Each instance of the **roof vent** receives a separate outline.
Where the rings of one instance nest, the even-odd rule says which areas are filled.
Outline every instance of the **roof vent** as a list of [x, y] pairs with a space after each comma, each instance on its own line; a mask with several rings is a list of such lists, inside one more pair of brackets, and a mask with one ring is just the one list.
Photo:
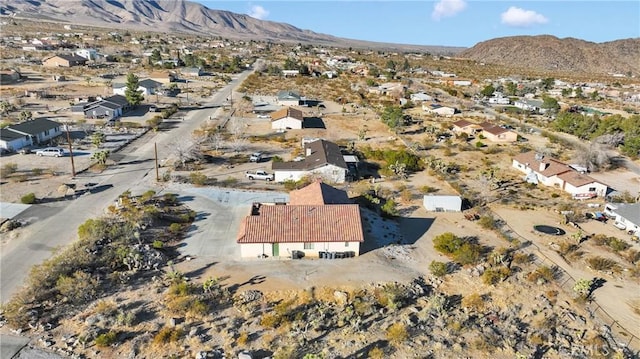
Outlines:
[[535, 160], [540, 161], [542, 161], [544, 157], [544, 155], [540, 153], [536, 153], [535, 156]]

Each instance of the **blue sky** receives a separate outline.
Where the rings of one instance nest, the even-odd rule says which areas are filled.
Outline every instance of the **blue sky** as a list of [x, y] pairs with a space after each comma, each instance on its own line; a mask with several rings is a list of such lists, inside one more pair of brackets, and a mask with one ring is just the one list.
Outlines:
[[338, 0], [334, 1], [228, 1], [192, 0], [203, 4], [212, 9], [225, 10], [248, 15], [265, 20], [288, 23], [297, 27], [340, 37], [372, 41], [422, 45], [438, 45], [470, 47], [479, 42], [504, 36], [550, 34], [561, 38], [572, 37], [595, 42], [602, 42], [635, 37], [640, 37], [640, 0], [614, 1], [582, 1], [570, 0], [548, 1], [507, 1], [503, 0], [485, 1], [460, 0], [420, 1], [381, 0], [355, 1]]

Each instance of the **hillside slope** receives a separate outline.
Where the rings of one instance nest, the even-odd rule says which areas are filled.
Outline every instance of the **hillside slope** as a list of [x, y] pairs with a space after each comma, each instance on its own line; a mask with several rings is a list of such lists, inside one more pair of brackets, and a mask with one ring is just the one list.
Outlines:
[[481, 42], [459, 54], [459, 56], [482, 62], [498, 64], [516, 67], [527, 67], [539, 70], [577, 72], [586, 73], [626, 73], [630, 71], [635, 74], [640, 73], [640, 38], [618, 40], [604, 43], [595, 43], [573, 38], [560, 39], [549, 35], [542, 35], [538, 36], [520, 36], [499, 38]]

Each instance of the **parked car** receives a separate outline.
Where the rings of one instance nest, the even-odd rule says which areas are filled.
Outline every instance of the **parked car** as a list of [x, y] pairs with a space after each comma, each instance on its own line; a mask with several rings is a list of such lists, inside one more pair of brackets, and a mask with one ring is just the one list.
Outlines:
[[616, 221], [613, 225], [617, 228], [621, 230], [625, 230], [626, 229], [626, 225], [624, 223]]
[[264, 157], [263, 153], [259, 152], [258, 152], [251, 154], [251, 155], [249, 159], [250, 162], [257, 162], [255, 163], [261, 162], [264, 158]]
[[64, 156], [64, 150], [56, 147], [46, 147], [48, 148], [41, 149], [36, 151], [36, 155], [41, 156], [57, 157], [61, 157]]
[[149, 108], [149, 112], [158, 112], [158, 107], [155, 105], [150, 105]]
[[249, 179], [252, 180], [256, 180], [256, 179], [260, 180], [264, 180], [269, 182], [274, 180], [274, 174], [270, 174], [265, 171], [259, 170], [254, 172], [249, 171], [245, 172], [245, 176]]

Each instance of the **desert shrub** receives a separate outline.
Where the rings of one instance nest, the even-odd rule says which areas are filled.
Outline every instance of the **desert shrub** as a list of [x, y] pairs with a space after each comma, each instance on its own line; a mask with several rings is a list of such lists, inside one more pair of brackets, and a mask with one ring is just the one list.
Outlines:
[[159, 240], [154, 240], [152, 244], [152, 247], [155, 249], [162, 249], [164, 246], [164, 242], [163, 242]]
[[107, 347], [112, 345], [116, 342], [117, 338], [117, 333], [113, 331], [109, 331], [109, 332], [98, 335], [95, 340], [95, 345], [98, 347]]
[[484, 308], [484, 300], [481, 295], [477, 293], [473, 293], [469, 295], [464, 297], [461, 302], [462, 307], [467, 308], [474, 311], [482, 311]]
[[206, 184], [207, 180], [208, 179], [206, 175], [198, 171], [199, 172], [194, 172], [189, 174], [190, 182], [197, 186], [202, 186]]
[[241, 331], [236, 341], [238, 346], [244, 347], [248, 342], [249, 340], [249, 333], [245, 331]]
[[599, 246], [605, 246], [609, 247], [612, 251], [616, 252], [623, 251], [629, 248], [630, 246], [628, 243], [615, 237], [609, 237], [602, 234], [598, 234], [593, 237], [592, 240], [593, 243]]
[[542, 266], [527, 275], [527, 280], [534, 282], [539, 284], [552, 282], [555, 278], [556, 274], [556, 269], [546, 266]]
[[485, 146], [485, 144], [483, 142], [479, 141], [478, 140], [475, 144], [476, 148], [481, 148]]
[[153, 344], [158, 345], [162, 345], [177, 342], [184, 334], [183, 330], [179, 328], [175, 327], [171, 327], [165, 326], [154, 336], [153, 340]]
[[616, 261], [611, 259], [598, 256], [594, 256], [596, 257], [591, 257], [587, 259], [588, 264], [592, 269], [600, 271], [618, 270], [619, 266]]
[[380, 207], [380, 209], [384, 215], [391, 217], [399, 215], [398, 214], [397, 205], [395, 201], [392, 199], [387, 199], [384, 204]]
[[424, 194], [428, 194], [431, 193], [436, 192], [439, 190], [436, 188], [425, 185], [420, 188], [420, 192]]
[[277, 155], [273, 155], [275, 156], [272, 156], [271, 160], [273, 161], [271, 162], [284, 162], [283, 158]]
[[409, 336], [406, 328], [404, 324], [400, 323], [395, 323], [387, 328], [386, 333], [387, 340], [393, 345], [398, 346], [407, 340]]
[[94, 312], [97, 314], [101, 314], [107, 316], [109, 316], [115, 313], [117, 309], [116, 303], [114, 301], [110, 300], [99, 300], [95, 305]]
[[42, 175], [44, 170], [40, 168], [33, 168], [31, 171], [34, 176], [38, 176]]
[[281, 320], [281, 319], [278, 315], [272, 314], [264, 314], [260, 320], [260, 325], [264, 327], [271, 328], [276, 328], [279, 324]]
[[140, 200], [144, 203], [148, 202], [150, 200], [155, 196], [156, 192], [153, 190], [149, 190], [145, 192], [140, 196]]
[[32, 204], [36, 203], [36, 197], [34, 193], [32, 192], [33, 193], [29, 193], [21, 197], [21, 203], [26, 204]]
[[435, 249], [443, 253], [448, 255], [452, 254], [461, 247], [464, 242], [462, 238], [455, 236], [452, 232], [447, 232], [437, 236], [433, 240]]
[[375, 347], [368, 351], [368, 357], [372, 359], [381, 359], [386, 358], [386, 356], [383, 350], [378, 347]]
[[116, 321], [119, 325], [130, 326], [134, 324], [135, 323], [136, 315], [135, 313], [129, 311], [125, 312], [123, 311], [119, 311], [116, 317]]
[[405, 203], [409, 203], [413, 199], [413, 195], [411, 191], [409, 189], [405, 189], [400, 192], [400, 196], [401, 200]]
[[173, 234], [175, 234], [179, 233], [182, 229], [183, 228], [182, 224], [178, 223], [171, 223], [169, 226], [168, 230]]
[[71, 276], [60, 276], [56, 283], [56, 288], [62, 296], [66, 297], [70, 301], [75, 304], [84, 304], [95, 297], [97, 293], [99, 282], [96, 278], [94, 278], [89, 274], [81, 271], [77, 271]]
[[448, 272], [447, 265], [446, 263], [436, 261], [432, 261], [429, 266], [429, 269], [431, 273], [437, 277], [441, 277], [445, 276]]
[[457, 262], [463, 265], [476, 263], [481, 259], [483, 248], [479, 245], [473, 243], [469, 243], [469, 241], [456, 236], [450, 232], [446, 232], [434, 238], [433, 241], [435, 249], [443, 253], [452, 257]]
[[515, 264], [526, 264], [530, 263], [534, 260], [533, 255], [534, 254], [528, 253], [515, 253], [512, 258], [512, 262]]
[[634, 264], [640, 261], [640, 251], [633, 249], [630, 250], [624, 253], [623, 257], [629, 262], [633, 264]]
[[472, 264], [478, 263], [482, 256], [482, 248], [480, 245], [469, 243], [465, 243], [455, 252], [453, 257], [455, 261], [463, 265]]
[[16, 163], [7, 163], [3, 165], [0, 170], [0, 174], [4, 177], [4, 176], [8, 176], [16, 172], [17, 172], [18, 166]]
[[478, 223], [482, 228], [492, 230], [496, 228], [497, 227], [497, 223], [495, 219], [495, 218], [490, 215], [483, 215], [478, 221]]
[[486, 269], [482, 275], [483, 284], [484, 283], [488, 285], [492, 285], [505, 280], [511, 274], [511, 270], [506, 267], [502, 266], [497, 268], [492, 268]]

